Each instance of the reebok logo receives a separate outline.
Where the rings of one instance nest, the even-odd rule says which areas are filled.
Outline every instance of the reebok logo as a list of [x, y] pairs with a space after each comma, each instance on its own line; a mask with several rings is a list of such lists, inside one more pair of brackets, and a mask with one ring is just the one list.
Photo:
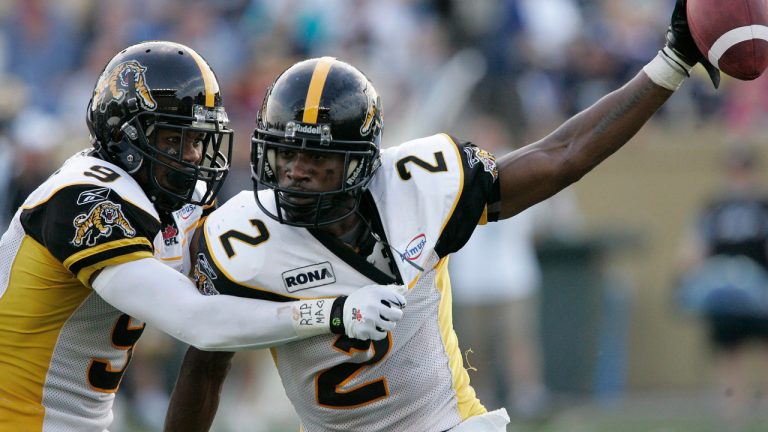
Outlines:
[[82, 192], [78, 197], [77, 201], [77, 205], [81, 205], [92, 204], [106, 200], [109, 196], [110, 192], [110, 188], [99, 188]]
[[287, 271], [282, 274], [284, 285], [287, 291], [291, 293], [307, 289], [331, 284], [337, 282], [331, 265], [328, 261], [322, 263], [316, 264]]

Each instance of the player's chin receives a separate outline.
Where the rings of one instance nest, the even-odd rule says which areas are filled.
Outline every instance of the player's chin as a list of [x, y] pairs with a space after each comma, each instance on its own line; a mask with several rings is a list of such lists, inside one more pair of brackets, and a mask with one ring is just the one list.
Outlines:
[[173, 193], [184, 195], [196, 186], [196, 179], [194, 175], [183, 171], [170, 171], [158, 179], [158, 183], [166, 190]]
[[316, 215], [315, 210], [291, 208], [289, 209], [285, 209], [283, 210], [286, 220], [294, 223], [307, 224], [311, 224], [315, 223]]
[[160, 182], [160, 186], [167, 191], [174, 194], [182, 195], [186, 195], [194, 186], [193, 182], [176, 183], [168, 182]]
[[284, 193], [282, 197], [284, 202], [286, 202], [292, 205], [299, 206], [310, 206], [310, 205], [314, 206], [317, 202], [317, 197], [311, 197], [292, 194], [288, 193]]

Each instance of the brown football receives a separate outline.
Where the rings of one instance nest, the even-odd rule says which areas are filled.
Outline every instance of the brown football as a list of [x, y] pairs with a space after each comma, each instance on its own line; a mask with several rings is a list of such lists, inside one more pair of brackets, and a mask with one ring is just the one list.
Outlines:
[[768, 66], [768, 0], [687, 0], [687, 17], [692, 36], [699, 49], [709, 61], [724, 73], [741, 80], [752, 80], [761, 75]]

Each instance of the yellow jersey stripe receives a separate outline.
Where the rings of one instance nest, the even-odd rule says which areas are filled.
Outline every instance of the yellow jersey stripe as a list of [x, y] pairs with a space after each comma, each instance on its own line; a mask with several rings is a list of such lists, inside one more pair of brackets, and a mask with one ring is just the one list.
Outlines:
[[458, 408], [462, 421], [468, 418], [486, 413], [486, 409], [479, 401], [474, 390], [470, 385], [469, 376], [463, 365], [463, 360], [456, 335], [453, 329], [452, 318], [452, 299], [451, 288], [448, 270], [448, 257], [444, 257], [438, 263], [435, 270], [436, 274], [435, 284], [440, 296], [440, 302], [438, 308], [438, 319], [440, 332], [444, 347], [449, 360], [449, 367], [452, 374], [453, 386], [458, 402]]
[[486, 225], [488, 222], [488, 209], [487, 205], [486, 205], [483, 210], [483, 212], [478, 223], [478, 225]]
[[6, 430], [3, 426], [3, 421], [10, 421], [15, 427], [23, 426], [22, 430], [41, 430], [45, 413], [41, 403], [46, 378], [61, 330], [69, 318], [89, 296], [92, 292], [71, 274], [46, 248], [29, 236], [25, 236], [20, 245], [12, 269], [7, 289], [0, 299], [0, 310], [5, 311], [0, 317], [0, 346], [4, 347], [0, 353], [0, 397], [4, 402], [0, 404], [0, 430]]
[[320, 101], [327, 77], [335, 58], [331, 57], [322, 57], [316, 65], [312, 75], [306, 98], [302, 122], [307, 123], [316, 124], [318, 118]]

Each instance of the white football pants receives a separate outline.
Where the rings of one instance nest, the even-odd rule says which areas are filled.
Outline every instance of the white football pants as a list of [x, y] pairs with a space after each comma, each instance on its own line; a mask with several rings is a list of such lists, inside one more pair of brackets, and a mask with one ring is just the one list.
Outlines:
[[488, 412], [482, 415], [475, 416], [468, 419], [453, 428], [448, 431], [450, 432], [507, 432], [506, 425], [511, 421], [504, 407], [496, 410]]

